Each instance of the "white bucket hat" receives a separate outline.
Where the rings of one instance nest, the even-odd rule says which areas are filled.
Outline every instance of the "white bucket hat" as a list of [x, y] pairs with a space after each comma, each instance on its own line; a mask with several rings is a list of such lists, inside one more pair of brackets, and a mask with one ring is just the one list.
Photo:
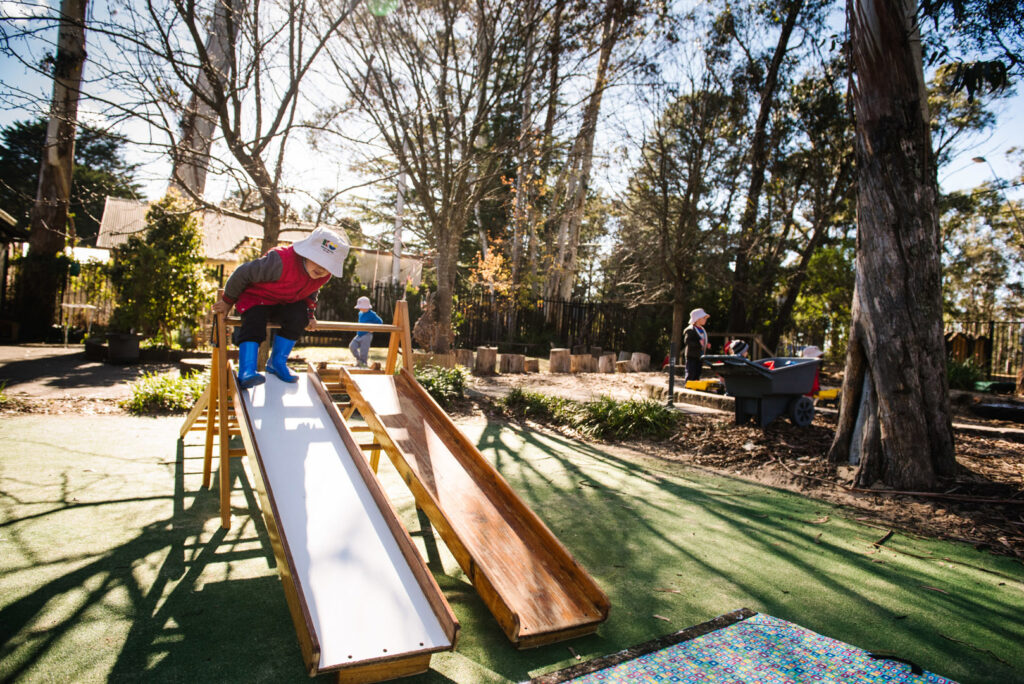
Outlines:
[[690, 316], [689, 323], [691, 325], [708, 315], [703, 308], [696, 308], [690, 312]]
[[329, 271], [333, 276], [338, 277], [342, 275], [344, 262], [350, 250], [349, 242], [343, 234], [324, 227], [318, 227], [310, 235], [294, 244], [294, 249], [296, 253], [310, 260]]
[[818, 347], [814, 345], [811, 345], [804, 348], [801, 353], [802, 357], [807, 358], [820, 358], [823, 354], [822, 350]]
[[357, 309], [372, 309], [372, 304], [369, 298], [365, 296], [360, 296], [357, 300], [356, 304], [354, 308]]

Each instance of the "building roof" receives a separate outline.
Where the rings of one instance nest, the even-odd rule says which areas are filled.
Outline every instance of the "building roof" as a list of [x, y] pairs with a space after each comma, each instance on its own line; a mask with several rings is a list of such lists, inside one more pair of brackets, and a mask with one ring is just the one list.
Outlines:
[[[240, 261], [245, 247], [250, 246], [259, 249], [262, 242], [262, 226], [257, 216], [248, 221], [207, 209], [203, 211], [201, 225], [205, 257], [209, 260], [233, 263]], [[150, 206], [148, 201], [107, 196], [97, 238], [97, 247], [110, 249], [126, 242], [130, 236], [142, 233], [145, 229], [145, 218]], [[370, 283], [391, 279], [392, 254], [352, 247], [357, 257], [356, 274], [363, 283]], [[279, 242], [289, 244], [304, 238], [317, 227], [312, 223], [282, 221]], [[400, 280], [418, 286], [421, 282], [423, 261], [416, 257], [402, 255], [400, 262]], [[344, 232], [341, 228], [331, 226], [332, 230]]]

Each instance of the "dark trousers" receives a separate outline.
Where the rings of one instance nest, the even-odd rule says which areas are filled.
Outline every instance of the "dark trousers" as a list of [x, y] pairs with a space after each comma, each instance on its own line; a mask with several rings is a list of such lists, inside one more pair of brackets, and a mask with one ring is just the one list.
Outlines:
[[685, 376], [684, 381], [699, 380], [702, 368], [702, 361], [701, 357], [693, 358], [687, 357], [685, 361]]
[[296, 341], [302, 334], [308, 325], [309, 317], [308, 308], [305, 301], [301, 301], [277, 305], [254, 305], [241, 314], [241, 326], [234, 331], [233, 339], [236, 344], [251, 341], [262, 343], [266, 338], [266, 328], [268, 321], [276, 322], [281, 326], [277, 334], [283, 338]]

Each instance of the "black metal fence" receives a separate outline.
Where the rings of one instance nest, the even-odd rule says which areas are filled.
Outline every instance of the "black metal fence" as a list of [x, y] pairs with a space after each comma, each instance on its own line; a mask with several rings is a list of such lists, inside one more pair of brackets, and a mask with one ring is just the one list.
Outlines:
[[458, 292], [455, 308], [455, 343], [457, 347], [495, 346], [504, 351], [524, 353], [536, 356], [546, 356], [551, 347], [579, 347], [609, 350], [644, 352], [659, 360], [668, 352], [668, 338], [671, 321], [671, 304], [649, 304], [629, 306], [622, 302], [566, 301], [560, 300], [517, 298], [476, 289]]
[[1024, 321], [953, 321], [945, 327], [948, 357], [953, 360], [963, 362], [969, 359], [990, 379], [1013, 379], [1024, 365]]

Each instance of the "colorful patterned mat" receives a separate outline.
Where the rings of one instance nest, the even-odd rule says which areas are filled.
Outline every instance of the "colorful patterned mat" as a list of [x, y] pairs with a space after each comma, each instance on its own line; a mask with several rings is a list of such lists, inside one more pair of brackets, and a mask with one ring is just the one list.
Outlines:
[[[607, 658], [612, 662], [606, 666], [598, 661], [561, 671], [535, 681], [589, 684], [652, 682], [713, 682], [773, 684], [796, 682], [832, 683], [836, 684], [905, 682], [909, 683], [956, 684], [950, 680], [918, 669], [904, 662], [878, 657], [842, 642], [826, 637], [784, 620], [744, 610], [718, 618], [728, 626], [700, 630], [703, 625], [678, 633], [681, 642], [646, 653], [639, 647]], [[687, 634], [693, 630], [703, 633], [695, 637]], [[642, 652], [635, 658], [629, 651]], [[569, 677], [560, 680], [559, 673], [563, 673]]]

